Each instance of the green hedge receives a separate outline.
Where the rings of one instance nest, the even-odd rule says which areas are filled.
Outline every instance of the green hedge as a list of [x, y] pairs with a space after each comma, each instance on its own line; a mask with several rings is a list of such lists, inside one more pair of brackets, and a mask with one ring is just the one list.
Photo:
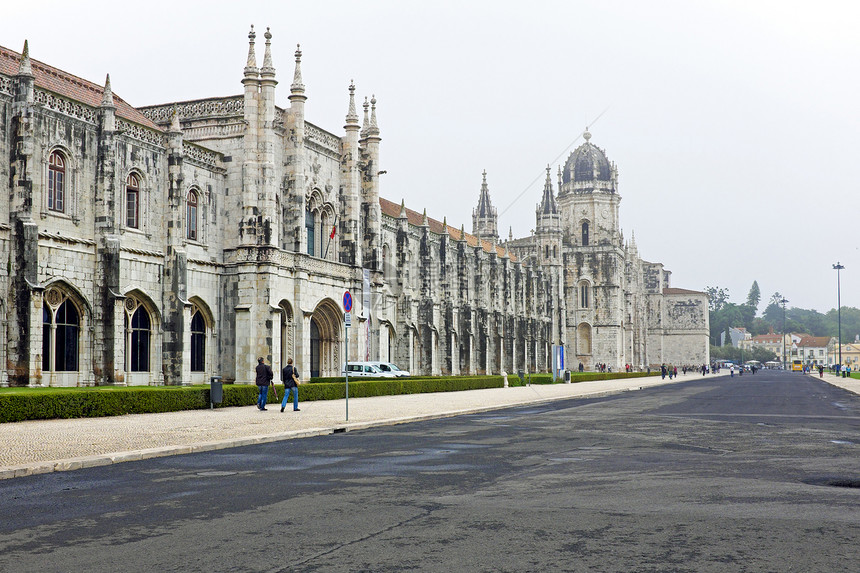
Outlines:
[[[166, 412], [209, 408], [209, 385], [184, 387], [104, 387], [82, 388], [8, 388], [0, 392], [0, 423], [41, 419], [97, 417], [131, 414]], [[467, 378], [409, 378], [354, 381], [349, 384], [350, 397], [362, 397], [503, 387], [501, 376]], [[300, 399], [304, 401], [342, 399], [347, 395], [343, 381], [335, 383], [303, 384], [300, 388]], [[249, 406], [256, 403], [258, 392], [256, 385], [223, 385], [223, 402], [215, 407]], [[276, 385], [278, 398], [284, 397], [284, 386]], [[275, 394], [269, 390], [268, 403], [276, 403]]]
[[[202, 409], [209, 408], [209, 385], [182, 387], [103, 387], [81, 388], [0, 388], [0, 423], [41, 419], [96, 417]], [[503, 377], [489, 375], [462, 377], [420, 377], [350, 380], [349, 397], [365, 397], [470, 390], [503, 387]], [[343, 399], [347, 393], [342, 378], [316, 379], [310, 384], [301, 384], [299, 392], [301, 401]], [[215, 407], [247, 406], [256, 403], [258, 392], [256, 385], [244, 385], [224, 384], [223, 388], [223, 402]], [[572, 373], [571, 382], [645, 376], [646, 373]], [[532, 374], [531, 384], [551, 384], [553, 378], [548, 374]], [[517, 375], [508, 375], [509, 386], [522, 386]], [[276, 385], [278, 398], [284, 397], [284, 386]], [[276, 403], [276, 398], [270, 389], [268, 403]]]

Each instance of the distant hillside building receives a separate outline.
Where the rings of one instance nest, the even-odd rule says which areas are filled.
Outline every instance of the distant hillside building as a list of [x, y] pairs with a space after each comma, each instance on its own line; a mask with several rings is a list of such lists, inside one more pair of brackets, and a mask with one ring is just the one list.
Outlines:
[[838, 343], [836, 337], [818, 337], [807, 335], [803, 335], [797, 345], [797, 357], [801, 359], [804, 365], [812, 367], [823, 366], [828, 366], [838, 363]]
[[349, 289], [354, 299], [348, 357], [392, 361], [416, 374], [469, 374], [549, 370], [552, 345], [563, 345], [566, 367], [608, 365], [615, 368], [708, 363], [708, 305], [705, 293], [670, 287], [670, 273], [659, 264], [641, 260], [634, 241], [625, 241], [619, 225], [618, 169], [588, 139], [561, 166], [556, 197], [548, 170], [533, 236], [501, 242], [485, 173], [470, 233], [380, 197], [381, 151], [376, 99], [364, 100], [360, 119], [353, 84], [344, 92], [345, 124], [331, 132], [308, 121], [299, 49], [284, 108], [276, 104], [277, 78], [268, 30], [261, 67], [257, 65], [256, 35], [252, 29], [246, 66], [236, 74], [242, 94], [135, 108], [113, 93], [109, 76], [102, 87], [30, 58], [26, 42], [22, 54], [0, 47], [0, 154], [0, 179], [8, 187], [0, 206], [0, 251], [7, 262], [0, 272], [0, 357], [7, 366], [0, 374], [0, 385], [73, 386], [112, 384], [144, 385], [200, 383], [217, 374], [229, 382], [252, 383], [257, 356], [266, 357], [276, 370], [292, 356], [305, 376], [338, 376], [346, 356], [343, 295]]
[[742, 341], [749, 340], [753, 336], [743, 327], [733, 327], [729, 329], [729, 340], [725, 340], [723, 344], [729, 344], [735, 347], [740, 347]]

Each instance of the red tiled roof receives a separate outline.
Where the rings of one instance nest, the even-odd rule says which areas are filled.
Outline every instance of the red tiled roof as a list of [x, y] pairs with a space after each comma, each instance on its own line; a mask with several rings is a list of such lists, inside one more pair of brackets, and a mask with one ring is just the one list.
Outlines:
[[754, 336], [751, 340], [755, 343], [774, 343], [782, 341], [782, 335], [777, 335], [769, 334], [767, 335], [762, 335]]
[[[101, 104], [104, 93], [104, 87], [72, 75], [31, 58], [31, 65], [36, 87], [43, 89], [97, 109]], [[113, 98], [117, 116], [127, 120], [158, 131], [163, 131], [150, 120], [114, 93]], [[0, 46], [0, 74], [12, 77], [18, 73], [20, 64], [21, 54], [7, 48]]]
[[685, 289], [677, 288], [663, 288], [663, 295], [704, 295], [704, 292]]
[[[382, 213], [396, 219], [400, 217], [401, 205], [380, 197], [379, 201]], [[406, 207], [406, 212], [409, 224], [416, 226], [421, 226], [423, 222], [423, 215]], [[442, 234], [444, 231], [443, 223], [437, 220], [428, 217], [429, 230], [436, 234]], [[447, 231], [453, 240], [461, 240], [461, 231], [447, 224]], [[464, 232], [465, 238], [468, 245], [474, 247], [478, 246], [479, 239], [475, 236]], [[484, 240], [480, 240], [483, 250], [488, 253], [493, 252], [493, 246], [491, 242]], [[501, 257], [505, 255], [505, 248], [496, 244], [495, 251], [497, 256]], [[516, 257], [511, 253], [508, 254], [512, 261], [517, 261]]]
[[800, 341], [797, 346], [811, 348], [809, 347], [822, 348], [827, 347], [831, 339], [830, 337], [824, 337], [804, 336]]

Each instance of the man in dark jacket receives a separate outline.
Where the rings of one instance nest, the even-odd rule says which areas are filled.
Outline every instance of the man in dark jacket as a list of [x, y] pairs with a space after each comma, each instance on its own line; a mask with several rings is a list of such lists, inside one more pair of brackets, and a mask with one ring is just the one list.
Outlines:
[[298, 393], [299, 375], [298, 371], [293, 364], [293, 359], [288, 357], [287, 365], [282, 369], [281, 378], [284, 384], [285, 388], [284, 398], [281, 404], [281, 412], [284, 412], [286, 406], [289, 401], [290, 392], [293, 394], [293, 411], [299, 411], [298, 404]]
[[257, 404], [258, 409], [264, 411], [268, 409], [265, 407], [267, 400], [268, 388], [273, 378], [273, 372], [271, 366], [264, 363], [264, 358], [260, 356], [256, 370], [256, 384], [258, 387], [259, 392]]

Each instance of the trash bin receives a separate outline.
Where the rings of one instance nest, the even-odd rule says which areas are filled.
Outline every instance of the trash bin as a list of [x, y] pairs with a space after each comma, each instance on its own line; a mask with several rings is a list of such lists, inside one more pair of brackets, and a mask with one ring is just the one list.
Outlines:
[[214, 404], [221, 404], [223, 400], [222, 376], [212, 376], [210, 379], [210, 408], [214, 408]]
[[520, 369], [517, 373], [520, 380], [521, 384], [524, 384], [525, 382], [525, 374], [524, 370]]
[[571, 374], [570, 370], [565, 370], [564, 373], [564, 382], [566, 383], [570, 383], [571, 381]]

